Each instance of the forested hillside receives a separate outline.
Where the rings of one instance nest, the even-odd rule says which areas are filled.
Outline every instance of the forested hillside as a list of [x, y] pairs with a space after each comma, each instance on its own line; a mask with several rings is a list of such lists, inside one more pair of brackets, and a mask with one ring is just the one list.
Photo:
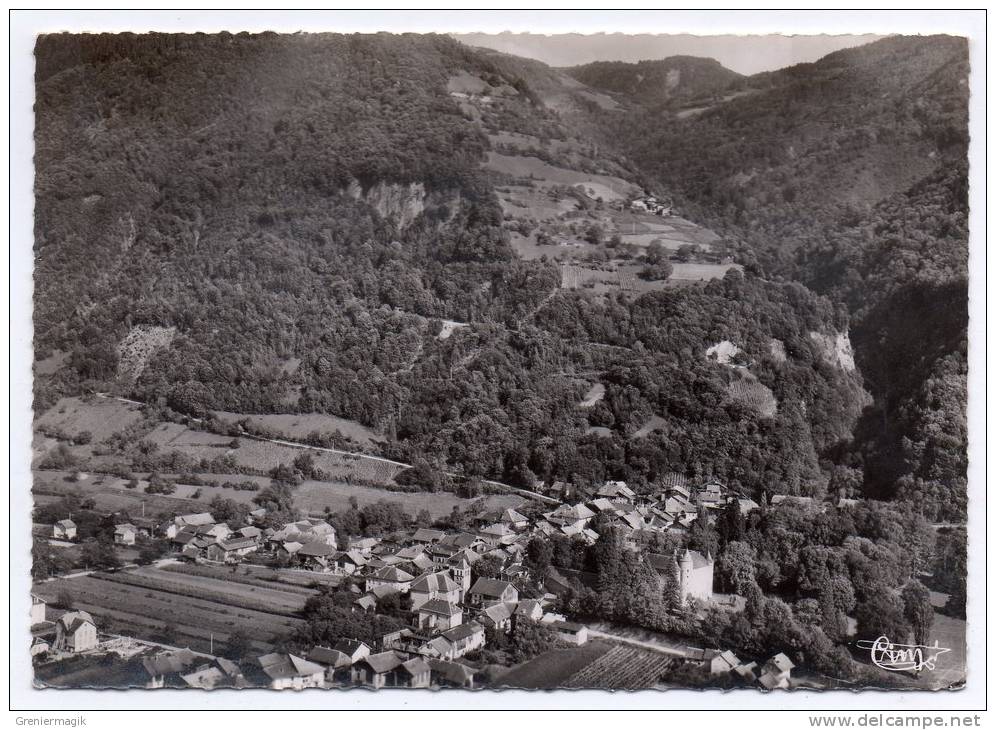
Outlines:
[[567, 74], [591, 87], [620, 94], [648, 103], [657, 103], [669, 105], [707, 103], [714, 100], [743, 77], [739, 74], [724, 67], [714, 59], [685, 56], [675, 56], [660, 60], [646, 60], [634, 64], [610, 61], [592, 63], [568, 69]]
[[967, 43], [958, 37], [895, 37], [828, 55], [819, 61], [735, 81], [728, 99], [688, 116], [664, 114], [660, 104], [644, 104], [627, 125], [614, 124], [605, 141], [616, 140], [649, 175], [678, 198], [683, 208], [739, 242], [743, 262], [766, 276], [797, 280], [848, 305], [857, 362], [875, 399], [845, 459], [871, 496], [900, 496], [917, 501], [933, 517], [964, 514], [967, 284]]
[[[419, 464], [428, 490], [448, 486], [440, 472], [450, 470], [531, 487], [537, 478], [591, 485], [612, 477], [651, 493], [668, 473], [723, 480], [748, 495], [889, 493], [941, 495], [963, 462], [949, 460], [936, 432], [953, 417], [943, 404], [960, 392], [950, 373], [964, 373], [950, 342], [927, 348], [914, 335], [916, 368], [859, 423], [872, 437], [851, 441], [866, 395], [845, 351], [852, 316], [864, 369], [874, 341], [889, 349], [883, 369], [902, 359], [891, 301], [914, 296], [926, 312], [931, 298], [911, 291], [920, 283], [957, 288], [964, 275], [953, 257], [947, 280], [880, 265], [945, 238], [963, 246], [964, 220], [911, 217], [913, 195], [954, 216], [961, 197], [943, 194], [952, 181], [942, 176], [910, 189], [965, 142], [947, 129], [960, 110], [936, 94], [958, 75], [958, 64], [924, 79], [894, 76], [851, 96], [834, 94], [878, 65], [815, 64], [828, 90], [804, 99], [776, 79], [758, 79], [750, 93], [689, 118], [655, 116], [653, 98], [639, 111], [625, 111], [603, 92], [532, 61], [472, 50], [444, 36], [238, 36], [43, 36], [38, 45], [35, 326], [37, 406], [45, 406], [61, 395], [104, 389], [198, 416], [216, 408], [244, 413], [316, 412], [351, 419], [385, 434], [380, 453]], [[513, 187], [558, 205], [566, 223], [604, 212], [614, 184], [649, 182], [680, 195], [690, 214], [721, 227], [747, 267], [706, 282], [633, 290], [564, 287], [555, 251], [526, 260], [512, 242], [533, 224], [512, 214], [507, 191]], [[518, 163], [552, 174], [578, 173], [607, 182], [601, 189], [545, 184], [537, 173], [508, 172]], [[863, 165], [877, 196], [858, 207], [846, 178]], [[897, 178], [881, 165], [899, 146], [916, 159]], [[606, 261], [611, 241], [592, 225], [580, 232]], [[666, 270], [659, 246], [633, 256]], [[724, 363], [706, 353], [720, 345], [738, 356]], [[925, 68], [948, 46], [927, 43]], [[935, 314], [937, 336], [959, 332]], [[581, 405], [592, 386], [603, 386], [605, 396]], [[860, 296], [865, 279], [883, 299]], [[873, 388], [883, 377], [868, 363]], [[798, 277], [830, 298], [789, 280]]]

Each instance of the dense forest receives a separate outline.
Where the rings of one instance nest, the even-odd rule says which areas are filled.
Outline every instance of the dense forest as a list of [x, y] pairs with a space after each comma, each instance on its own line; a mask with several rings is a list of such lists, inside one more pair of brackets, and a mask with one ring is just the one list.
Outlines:
[[668, 114], [666, 103], [620, 88], [630, 105], [631, 123], [613, 128], [603, 141], [616, 144], [677, 199], [686, 213], [705, 220], [739, 245], [743, 262], [768, 278], [799, 281], [847, 307], [857, 363], [874, 402], [837, 460], [858, 472], [869, 496], [908, 499], [936, 518], [964, 517], [967, 432], [965, 420], [967, 357], [967, 153], [968, 51], [965, 39], [934, 35], [926, 38], [895, 37], [831, 54], [816, 62], [731, 81], [725, 102], [698, 109], [695, 115]]
[[744, 77], [724, 67], [714, 59], [685, 56], [675, 56], [660, 60], [646, 60], [634, 64], [614, 61], [601, 61], [567, 69], [567, 74], [592, 88], [619, 93], [646, 103], [689, 106], [714, 101]]
[[[444, 36], [123, 35], [41, 36], [37, 49], [35, 348], [38, 361], [64, 352], [65, 367], [36, 375], [36, 408], [45, 408], [61, 395], [105, 389], [198, 417], [215, 408], [249, 413], [324, 411], [384, 432], [383, 455], [529, 487], [538, 479], [594, 484], [611, 477], [652, 492], [668, 472], [723, 480], [744, 494], [867, 495], [916, 501], [931, 519], [964, 514], [966, 229], [964, 47], [952, 39], [889, 39], [796, 69], [744, 79], [693, 59], [646, 69], [683, 99], [717, 104], [690, 117], [660, 112], [676, 99], [651, 94], [618, 64], [573, 70], [574, 78], [629, 100], [625, 113], [573, 98], [569, 114], [558, 115], [544, 104], [559, 78], [541, 64], [470, 49]], [[506, 128], [545, 139], [568, 133], [594, 135], [617, 172], [623, 155], [633, 160], [630, 177], [672, 191], [689, 215], [721, 230], [746, 268], [719, 281], [633, 296], [560, 289], [560, 269], [550, 260], [522, 261], [510, 245], [493, 179], [480, 167], [492, 143], [447, 90], [447, 80], [463, 71], [478, 75], [513, 99], [498, 111]], [[172, 338], [133, 373], [123, 370], [122, 341], [143, 328], [158, 328]], [[861, 372], [836, 364], [820, 342], [851, 330]], [[708, 359], [704, 351], [722, 341], [736, 343], [750, 367], [732, 368]], [[605, 384], [605, 397], [591, 409], [578, 406], [591, 381]], [[752, 390], [773, 397], [775, 410], [764, 413], [738, 394]], [[443, 319], [469, 324], [441, 338]]]

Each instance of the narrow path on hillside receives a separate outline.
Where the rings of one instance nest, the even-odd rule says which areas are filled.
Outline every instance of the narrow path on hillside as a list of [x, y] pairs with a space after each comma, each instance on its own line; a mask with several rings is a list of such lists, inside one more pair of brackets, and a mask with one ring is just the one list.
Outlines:
[[[600, 623], [586, 624], [590, 637], [602, 638], [628, 644], [688, 659], [701, 657], [703, 649], [688, 646], [659, 634], [653, 632], [634, 629], [608, 626]], [[640, 631], [645, 638], [636, 638], [619, 632], [623, 631], [629, 632]], [[609, 631], [601, 630], [608, 627]]]

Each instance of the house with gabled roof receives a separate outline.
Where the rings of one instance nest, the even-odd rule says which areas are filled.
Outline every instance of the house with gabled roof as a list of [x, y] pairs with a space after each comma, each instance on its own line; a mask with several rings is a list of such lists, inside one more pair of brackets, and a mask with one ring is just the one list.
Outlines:
[[480, 532], [480, 537], [487, 543], [500, 545], [509, 545], [515, 541], [517, 534], [512, 528], [503, 523], [496, 523], [483, 528]]
[[407, 572], [423, 573], [424, 572], [433, 570], [436, 566], [432, 559], [424, 553], [412, 559], [411, 559], [409, 563], [413, 568]]
[[75, 610], [64, 613], [56, 622], [56, 635], [53, 647], [55, 651], [76, 653], [96, 648], [98, 641], [96, 626], [92, 616], [88, 612], [80, 610]]
[[507, 508], [502, 514], [500, 518], [500, 522], [509, 526], [515, 530], [521, 530], [526, 529], [529, 525], [529, 519], [513, 508]]
[[223, 539], [207, 547], [207, 559], [214, 561], [228, 563], [235, 563], [246, 555], [258, 550], [260, 544], [255, 539], [244, 537], [234, 537]]
[[380, 543], [380, 539], [375, 537], [352, 537], [348, 539], [347, 551], [358, 551], [366, 557], [370, 556], [374, 548]]
[[581, 502], [572, 506], [567, 504], [562, 504], [553, 511], [544, 514], [547, 521], [560, 528], [567, 526], [575, 527], [578, 531], [584, 529], [596, 514]]
[[441, 545], [451, 546], [461, 550], [471, 549], [475, 550], [483, 543], [479, 536], [464, 532], [446, 535], [440, 542]]
[[296, 556], [302, 567], [312, 570], [324, 572], [330, 569], [330, 566], [335, 564], [336, 557], [338, 554], [336, 547], [321, 541], [316, 541], [304, 545], [297, 551]]
[[518, 601], [518, 591], [513, 584], [502, 580], [481, 577], [476, 580], [467, 595], [467, 601], [471, 606], [482, 607], [501, 602], [507, 602], [514, 603]]
[[772, 657], [762, 666], [758, 675], [758, 682], [766, 689], [786, 689], [790, 687], [791, 671], [796, 665], [783, 653], [778, 653]]
[[404, 561], [412, 561], [425, 554], [425, 549], [423, 545], [411, 545], [398, 550], [394, 555]]
[[351, 678], [353, 683], [378, 689], [387, 686], [395, 686], [393, 672], [405, 662], [401, 654], [395, 651], [390, 650], [381, 653], [371, 654], [360, 659], [351, 666]]
[[439, 635], [426, 642], [423, 646], [418, 649], [419, 654], [428, 658], [449, 659], [453, 659], [453, 645], [444, 635]]
[[339, 575], [354, 575], [365, 567], [368, 562], [368, 558], [358, 551], [353, 550], [349, 550], [338, 554], [334, 562], [334, 572]]
[[447, 571], [423, 574], [409, 585], [413, 611], [429, 600], [438, 599], [454, 604], [461, 602], [463, 591], [462, 586], [453, 580]]
[[403, 662], [395, 671], [395, 686], [409, 688], [426, 688], [430, 686], [431, 682], [431, 673], [430, 666], [424, 658], [417, 656]]
[[271, 653], [259, 656], [253, 666], [257, 674], [261, 674], [266, 678], [268, 685], [271, 689], [293, 689], [297, 690], [315, 687], [324, 687], [325, 667], [290, 653]]
[[377, 598], [373, 592], [367, 592], [362, 595], [353, 601], [351, 611], [375, 611], [377, 606]]
[[695, 496], [694, 500], [697, 505], [712, 508], [720, 506], [723, 501], [723, 493], [725, 488], [721, 485], [715, 482], [710, 482], [695, 490]]
[[406, 593], [410, 590], [412, 583], [415, 579], [410, 573], [393, 566], [387, 566], [377, 570], [373, 573], [367, 576], [365, 580], [365, 587], [367, 591], [382, 587], [397, 592]]
[[166, 537], [172, 539], [184, 528], [194, 528], [209, 525], [214, 525], [216, 521], [211, 514], [206, 513], [199, 513], [175, 516], [171, 523], [167, 523], [164, 529], [164, 533]]
[[440, 599], [431, 599], [412, 609], [416, 614], [416, 624], [419, 629], [427, 629], [441, 631], [445, 631], [462, 623], [463, 610], [456, 605]]
[[204, 660], [188, 648], [183, 649], [159, 652], [153, 656], [143, 657], [141, 661], [142, 668], [147, 676], [144, 686], [149, 689], [161, 688], [167, 686], [178, 687], [184, 684], [180, 679], [180, 675], [191, 670], [196, 662]]
[[562, 641], [576, 646], [580, 646], [588, 642], [588, 630], [586, 626], [577, 623], [566, 621], [549, 624]]
[[53, 538], [64, 540], [75, 540], [77, 535], [77, 524], [70, 519], [66, 519], [56, 522], [53, 526]]
[[625, 481], [607, 481], [596, 492], [597, 497], [613, 500], [621, 500], [631, 502], [636, 499], [636, 494], [632, 489], [628, 487]]
[[530, 621], [537, 622], [542, 619], [544, 612], [542, 602], [536, 599], [524, 599], [517, 604], [514, 616], [515, 620], [525, 619]]
[[315, 646], [308, 652], [306, 660], [325, 667], [325, 680], [327, 684], [345, 681], [350, 678], [350, 668], [352, 664], [351, 658], [343, 652], [333, 648], [319, 646]]
[[201, 689], [212, 689], [225, 687], [244, 688], [249, 686], [239, 665], [223, 657], [217, 657], [210, 661], [202, 662], [194, 666], [193, 670], [179, 676], [186, 687]]
[[441, 541], [447, 534], [440, 530], [422, 527], [417, 529], [412, 535], [410, 540], [415, 543], [426, 545]]
[[371, 647], [364, 642], [356, 639], [344, 638], [337, 641], [333, 648], [334, 649], [343, 653], [350, 659], [350, 663], [354, 663], [359, 660], [367, 656], [371, 653]]
[[713, 651], [705, 660], [705, 664], [711, 675], [719, 675], [728, 673], [741, 664], [739, 658], [729, 649], [724, 651]]
[[138, 528], [129, 523], [115, 525], [114, 530], [113, 540], [115, 544], [124, 545], [134, 545], [136, 541], [138, 533]]
[[492, 604], [483, 609], [477, 616], [476, 619], [486, 629], [492, 629], [499, 632], [507, 633], [511, 631], [513, 626], [513, 618], [517, 604], [513, 603], [503, 602]]
[[454, 659], [483, 647], [485, 643], [484, 627], [475, 620], [465, 624], [461, 624], [442, 633], [441, 636], [449, 642], [451, 646], [449, 659]]

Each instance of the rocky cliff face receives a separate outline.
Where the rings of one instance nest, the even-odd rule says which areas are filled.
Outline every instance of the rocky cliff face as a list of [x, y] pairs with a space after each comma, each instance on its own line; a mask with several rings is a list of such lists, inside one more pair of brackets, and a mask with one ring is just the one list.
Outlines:
[[364, 192], [358, 182], [353, 181], [344, 192], [355, 200], [362, 200], [372, 206], [382, 217], [393, 219], [401, 229], [411, 224], [425, 209], [427, 196], [424, 183], [397, 184], [380, 182]]
[[809, 336], [817, 345], [820, 353], [824, 360], [848, 372], [853, 372], [855, 368], [854, 354], [848, 332], [826, 334], [813, 331]]

